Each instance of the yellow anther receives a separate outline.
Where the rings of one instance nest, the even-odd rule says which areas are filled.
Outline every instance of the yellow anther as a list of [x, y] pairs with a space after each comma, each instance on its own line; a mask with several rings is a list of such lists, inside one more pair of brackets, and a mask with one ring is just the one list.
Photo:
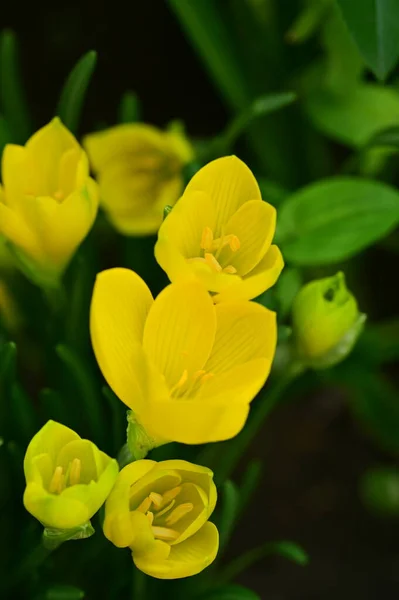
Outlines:
[[59, 201], [63, 200], [65, 195], [63, 191], [62, 190], [58, 190], [54, 193], [53, 198]]
[[166, 524], [170, 526], [174, 525], [176, 523], [193, 510], [194, 506], [192, 503], [183, 503], [176, 507], [171, 513], [165, 520]]
[[155, 492], [151, 492], [149, 495], [149, 497], [153, 503], [155, 508], [158, 509], [160, 508], [162, 504], [163, 498], [161, 494]]
[[188, 379], [188, 373], [187, 369], [185, 369], [182, 374], [180, 378], [176, 384], [172, 387], [170, 391], [170, 395], [172, 395], [179, 389], [184, 386]]
[[155, 526], [152, 526], [152, 531], [154, 535], [155, 538], [166, 541], [173, 541], [179, 537], [179, 533], [173, 529]]
[[200, 383], [203, 384], [208, 381], [215, 376], [214, 375], [213, 373], [207, 373], [201, 378]]
[[152, 525], [154, 518], [154, 514], [150, 511], [149, 510], [146, 514], [146, 516], [149, 521], [150, 525]]
[[55, 470], [49, 486], [49, 492], [51, 493], [58, 494], [62, 492], [62, 491], [65, 487], [65, 476], [63, 473], [63, 469], [61, 466], [57, 466]]
[[230, 265], [224, 268], [223, 267], [223, 272], [229, 274], [233, 274], [237, 273], [237, 269], [234, 266]]
[[201, 249], [208, 251], [212, 249], [213, 239], [213, 233], [211, 229], [208, 226], [203, 229], [200, 245]]
[[159, 518], [172, 509], [176, 502], [174, 499], [168, 504], [168, 505], [158, 512], [155, 515], [157, 519]]
[[204, 256], [206, 262], [211, 269], [216, 272], [220, 272], [222, 271], [222, 267], [221, 266], [213, 254], [209, 253], [206, 252]]
[[150, 497], [146, 497], [141, 503], [136, 510], [140, 511], [141, 512], [146, 513], [149, 509], [151, 507], [152, 501]]
[[228, 243], [232, 251], [235, 252], [240, 248], [240, 242], [239, 238], [235, 235], [232, 234], [226, 237], [230, 238], [229, 239]]
[[206, 374], [206, 371], [204, 370], [197, 370], [193, 375], [193, 380], [196, 381], [204, 375]]
[[177, 486], [177, 487], [171, 489], [167, 491], [163, 494], [163, 501], [162, 506], [166, 505], [167, 504], [172, 500], [178, 496], [178, 495], [181, 491], [181, 486]]
[[75, 485], [79, 483], [80, 482], [81, 470], [81, 463], [80, 459], [76, 458], [72, 461], [72, 462], [69, 475], [69, 485]]

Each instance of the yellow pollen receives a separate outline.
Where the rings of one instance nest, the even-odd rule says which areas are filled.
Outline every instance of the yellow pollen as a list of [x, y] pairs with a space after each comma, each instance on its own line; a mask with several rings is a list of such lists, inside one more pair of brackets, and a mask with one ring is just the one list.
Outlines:
[[204, 370], [199, 370], [195, 372], [193, 376], [193, 380], [196, 381], [204, 375], [206, 374], [206, 371]]
[[65, 195], [63, 191], [64, 190], [58, 190], [54, 193], [53, 198], [59, 201], [63, 200]]
[[163, 494], [163, 499], [162, 506], [166, 505], [167, 504], [172, 500], [178, 496], [178, 495], [181, 491], [181, 486], [177, 486], [177, 487], [171, 489], [167, 491]]
[[150, 497], [146, 497], [138, 507], [139, 508], [135, 509], [141, 512], [146, 513], [149, 509], [151, 507], [152, 501]]
[[150, 525], [152, 525], [154, 518], [154, 514], [150, 511], [146, 513], [146, 517], [147, 517], [150, 523]]
[[207, 264], [212, 270], [216, 272], [220, 272], [222, 271], [222, 267], [221, 266], [213, 254], [209, 253], [206, 252], [204, 256], [205, 260]]
[[203, 384], [208, 381], [215, 376], [214, 375], [213, 373], [207, 373], [201, 378], [200, 383]]
[[154, 535], [155, 538], [166, 541], [173, 541], [179, 537], [179, 533], [173, 529], [155, 526], [152, 526], [152, 531]]
[[54, 494], [58, 494], [62, 492], [62, 491], [65, 487], [65, 476], [63, 473], [63, 469], [61, 466], [57, 466], [55, 470], [49, 486], [49, 492]]
[[161, 494], [155, 492], [151, 492], [149, 495], [149, 497], [153, 503], [156, 509], [158, 509], [161, 507], [163, 498]]
[[237, 269], [234, 266], [230, 265], [222, 269], [224, 273], [233, 274], [237, 273]]
[[75, 458], [72, 462], [69, 477], [69, 485], [75, 485], [79, 483], [80, 482], [81, 470], [81, 463], [80, 459]]
[[213, 233], [211, 229], [208, 226], [203, 229], [200, 245], [201, 249], [208, 251], [212, 249], [213, 239]]
[[176, 507], [171, 513], [165, 520], [166, 524], [170, 526], [174, 525], [176, 523], [193, 510], [194, 506], [192, 503], [183, 503]]
[[176, 501], [173, 499], [167, 506], [155, 514], [157, 519], [162, 516], [167, 512], [172, 509]]

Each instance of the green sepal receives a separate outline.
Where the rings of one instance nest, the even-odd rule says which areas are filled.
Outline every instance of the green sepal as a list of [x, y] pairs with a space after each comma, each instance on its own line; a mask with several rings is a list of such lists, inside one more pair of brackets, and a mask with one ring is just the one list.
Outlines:
[[150, 450], [154, 449], [158, 445], [154, 439], [150, 436], [148, 434], [145, 429], [140, 423], [132, 410], [127, 410], [127, 417], [128, 424], [127, 431], [127, 445], [134, 460], [139, 460], [145, 458]]
[[59, 547], [63, 543], [72, 540], [79, 540], [91, 537], [95, 532], [95, 531], [90, 521], [88, 521], [81, 526], [71, 529], [58, 529], [45, 527], [43, 534], [43, 544], [47, 550], [54, 550]]

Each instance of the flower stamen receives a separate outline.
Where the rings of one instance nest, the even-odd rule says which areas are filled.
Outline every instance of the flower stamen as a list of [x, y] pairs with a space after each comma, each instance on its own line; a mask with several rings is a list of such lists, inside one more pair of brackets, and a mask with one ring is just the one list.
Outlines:
[[165, 541], [173, 541], [179, 537], [179, 533], [176, 531], [172, 529], [163, 527], [156, 526], [152, 526], [152, 531], [153, 533], [155, 538], [158, 539]]
[[63, 472], [63, 468], [61, 466], [57, 466], [50, 482], [49, 488], [49, 492], [55, 494], [60, 494], [65, 487], [65, 476]]
[[75, 458], [72, 462], [70, 471], [69, 476], [69, 484], [70, 486], [78, 484], [80, 482], [81, 470], [81, 460], [77, 458]]
[[176, 507], [165, 520], [165, 523], [170, 526], [175, 524], [192, 511], [195, 506], [191, 503], [183, 503]]

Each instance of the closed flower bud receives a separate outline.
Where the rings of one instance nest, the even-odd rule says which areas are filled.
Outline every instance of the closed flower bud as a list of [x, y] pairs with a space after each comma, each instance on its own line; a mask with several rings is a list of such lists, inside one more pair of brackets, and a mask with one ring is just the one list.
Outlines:
[[304, 286], [295, 298], [292, 311], [293, 331], [300, 360], [312, 368], [324, 368], [332, 366], [345, 358], [353, 347], [362, 329], [365, 319], [365, 314], [359, 313], [356, 300], [346, 287], [344, 273], [340, 272], [334, 276], [313, 281]]
[[98, 186], [89, 176], [89, 169], [87, 156], [74, 137], [64, 126], [58, 118], [54, 118], [51, 122], [33, 135], [24, 146], [10, 144], [5, 147], [2, 163], [2, 179], [3, 185], [0, 189], [0, 232], [6, 239], [20, 266], [30, 279], [44, 287], [57, 286], [59, 279], [76, 250], [89, 231], [96, 217], [98, 205]]
[[118, 473], [118, 464], [95, 446], [92, 442], [80, 438], [78, 434], [62, 424], [49, 420], [33, 438], [28, 446], [24, 461], [24, 469], [27, 486], [24, 495], [24, 507], [46, 527], [62, 530], [73, 529], [86, 524], [104, 503], [112, 488]]
[[219, 541], [217, 527], [208, 521], [215, 507], [217, 494], [212, 472], [207, 468], [181, 460], [170, 460], [157, 463], [151, 460], [139, 460], [126, 466], [120, 473], [106, 504], [104, 527], [105, 536], [115, 545], [121, 548], [130, 547], [135, 565], [146, 574], [160, 579], [174, 579], [195, 575], [212, 563], [217, 554]]

